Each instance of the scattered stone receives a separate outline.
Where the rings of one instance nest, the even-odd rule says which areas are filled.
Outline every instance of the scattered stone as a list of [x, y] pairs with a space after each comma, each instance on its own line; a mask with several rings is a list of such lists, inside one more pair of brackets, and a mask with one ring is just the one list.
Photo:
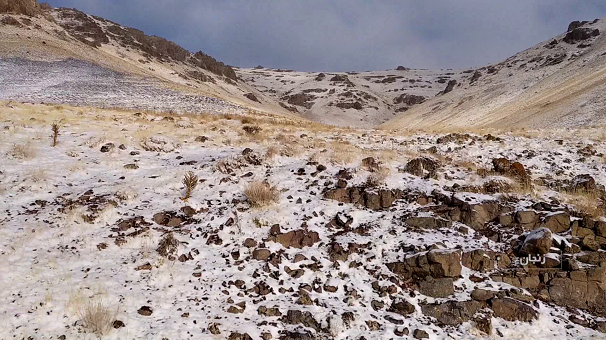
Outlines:
[[115, 149], [115, 144], [111, 143], [106, 143], [106, 144], [102, 146], [100, 150], [102, 153], [106, 153], [111, 152]]
[[252, 253], [252, 255], [253, 259], [263, 261], [267, 261], [269, 258], [271, 254], [271, 252], [267, 249], [255, 249]]
[[134, 170], [139, 169], [139, 166], [138, 165], [133, 163], [134, 164], [128, 164], [124, 165], [125, 170], [126, 169], [129, 169]]
[[138, 310], [138, 314], [145, 316], [150, 316], [153, 312], [152, 308], [149, 306], [143, 306]]
[[413, 333], [413, 337], [416, 339], [427, 339], [429, 338], [429, 334], [426, 331], [418, 329], [415, 329]]
[[281, 233], [276, 235], [271, 235], [267, 240], [282, 244], [286, 248], [296, 248], [300, 249], [304, 247], [311, 247], [316, 243], [320, 241], [318, 232], [316, 232], [300, 229], [301, 230], [296, 230], [285, 233]]

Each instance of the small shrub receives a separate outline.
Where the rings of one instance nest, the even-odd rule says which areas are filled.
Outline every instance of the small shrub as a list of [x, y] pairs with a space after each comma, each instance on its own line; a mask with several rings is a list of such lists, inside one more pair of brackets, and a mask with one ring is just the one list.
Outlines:
[[186, 191], [185, 195], [182, 199], [182, 200], [186, 200], [190, 198], [192, 192], [196, 187], [198, 183], [199, 179], [192, 171], [188, 171], [190, 172], [187, 172], [183, 179], [182, 183], [184, 184]]
[[250, 118], [246, 117], [242, 119], [241, 118], [241, 123], [245, 125], [249, 124], [253, 124], [253, 122]]
[[279, 148], [275, 146], [270, 146], [266, 151], [265, 155], [265, 159], [270, 160], [276, 157], [280, 152]]
[[167, 256], [176, 253], [177, 250], [179, 245], [180, 245], [180, 241], [174, 237], [172, 233], [168, 233], [161, 239], [157, 248], [157, 252], [162, 256]]
[[250, 205], [254, 207], [262, 207], [270, 205], [274, 203], [278, 203], [280, 194], [277, 188], [265, 182], [252, 182], [246, 189], [244, 192]]
[[82, 307], [79, 313], [84, 328], [89, 332], [100, 336], [108, 334], [113, 328], [113, 323], [117, 315], [117, 311], [102, 302], [89, 302]]
[[25, 144], [13, 144], [13, 145], [8, 154], [14, 158], [24, 160], [30, 160], [34, 158], [35, 158], [36, 154], [37, 154], [36, 149], [32, 147], [29, 143]]
[[245, 133], [251, 135], [255, 135], [259, 134], [262, 130], [261, 127], [253, 125], [246, 125], [241, 129], [243, 129]]
[[52, 136], [51, 134], [52, 140], [52, 147], [55, 147], [57, 144], [60, 133], [61, 127], [63, 120], [59, 120], [61, 121], [55, 122], [51, 125]]

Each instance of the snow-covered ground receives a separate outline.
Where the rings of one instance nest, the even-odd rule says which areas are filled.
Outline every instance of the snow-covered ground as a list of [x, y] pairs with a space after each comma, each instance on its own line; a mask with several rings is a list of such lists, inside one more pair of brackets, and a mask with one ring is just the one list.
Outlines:
[[[602, 339], [605, 335], [595, 330], [603, 319], [585, 312], [532, 298], [528, 292], [495, 279], [502, 271], [494, 267], [484, 273], [465, 267], [440, 280], [454, 280], [454, 292], [438, 298], [421, 294], [418, 281], [396, 274], [390, 264], [415, 256], [459, 254], [479, 249], [507, 254], [523, 229], [496, 225], [502, 234], [500, 240], [456, 222], [432, 230], [414, 226], [410, 217], [436, 217], [440, 193], [468, 204], [509, 201], [512, 211], [533, 209], [533, 202], [552, 202], [551, 213], [576, 210], [575, 201], [545, 183], [567, 183], [578, 174], [589, 174], [599, 183], [606, 183], [605, 143], [595, 131], [553, 132], [566, 135], [560, 143], [546, 132], [539, 135], [500, 134], [498, 141], [488, 136], [461, 136], [437, 143], [435, 135], [394, 135], [383, 131], [338, 129], [312, 124], [291, 123], [270, 118], [239, 120], [216, 116], [160, 116], [94, 109], [5, 103], [0, 109], [0, 283], [0, 339], [96, 339], [92, 323], [85, 318], [100, 304], [109, 326], [102, 339], [405, 339], [428, 337], [432, 339]], [[501, 299], [534, 299], [525, 306], [538, 312], [531, 322], [503, 320], [493, 297], [492, 307], [479, 301], [482, 310], [448, 327], [422, 311], [430, 304], [452, 301], [467, 302], [477, 289], [497, 291]], [[534, 189], [494, 193], [472, 189], [493, 180], [516, 185], [517, 178], [496, 174], [483, 175], [475, 169], [492, 169], [492, 160], [501, 157], [521, 162], [529, 173]], [[400, 190], [401, 196], [387, 208], [341, 203], [325, 192], [361, 187], [369, 192]], [[265, 207], [252, 208], [245, 190], [256, 181], [265, 181], [279, 190], [278, 202]], [[441, 163], [434, 175], [425, 179], [412, 174], [406, 163], [424, 154]], [[190, 170], [200, 179], [189, 200], [184, 201], [183, 175]], [[159, 254], [158, 249], [170, 233], [179, 241], [175, 252]], [[51, 147], [50, 124], [63, 119], [57, 146]], [[476, 318], [487, 314], [493, 335], [483, 334]], [[587, 322], [586, 328], [570, 321], [573, 314]], [[242, 126], [260, 126], [261, 132], [246, 133]], [[373, 188], [367, 186], [368, 176], [379, 176]], [[594, 155], [579, 155], [589, 144]], [[554, 238], [572, 239], [569, 230]]]
[[88, 62], [71, 59], [55, 61], [36, 61], [14, 58], [0, 58], [0, 100], [11, 100], [36, 103], [51, 103], [112, 108], [116, 107], [150, 111], [188, 113], [199, 113], [240, 114], [244, 112], [245, 108], [217, 98], [185, 93], [169, 89], [151, 79], [124, 75]]

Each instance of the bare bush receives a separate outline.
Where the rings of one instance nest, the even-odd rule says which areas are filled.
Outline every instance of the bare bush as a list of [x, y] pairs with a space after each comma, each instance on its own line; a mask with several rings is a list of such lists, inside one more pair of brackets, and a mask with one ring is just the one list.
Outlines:
[[85, 329], [90, 333], [93, 333], [100, 336], [103, 335], [107, 335], [113, 328], [113, 322], [116, 320], [117, 310], [99, 301], [95, 302], [89, 302], [82, 307], [79, 312], [79, 316]]
[[262, 131], [261, 127], [254, 125], [246, 125], [242, 128], [246, 134], [251, 135], [257, 135]]
[[181, 200], [186, 200], [190, 198], [193, 191], [197, 186], [199, 179], [192, 171], [188, 171], [185, 175], [182, 181], [185, 187], [186, 191], [185, 196], [181, 198], [183, 199]]
[[262, 207], [270, 205], [274, 203], [278, 203], [280, 194], [277, 188], [265, 182], [252, 182], [246, 189], [244, 192], [250, 205], [254, 207]]
[[179, 245], [180, 245], [180, 241], [174, 237], [172, 233], [168, 233], [161, 239], [157, 248], [157, 252], [162, 256], [167, 256], [176, 253], [177, 250]]
[[28, 143], [24, 144], [13, 144], [8, 154], [14, 158], [24, 160], [30, 160], [36, 157], [37, 152], [35, 148]]
[[55, 122], [51, 125], [52, 136], [51, 134], [52, 140], [52, 147], [54, 147], [56, 146], [58, 142], [58, 138], [60, 134], [61, 127], [63, 122], [63, 120], [59, 120], [61, 121]]

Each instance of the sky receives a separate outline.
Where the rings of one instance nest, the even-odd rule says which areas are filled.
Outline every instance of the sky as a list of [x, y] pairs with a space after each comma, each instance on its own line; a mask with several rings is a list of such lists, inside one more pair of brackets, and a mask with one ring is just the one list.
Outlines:
[[392, 69], [398, 66], [433, 69], [461, 69], [484, 66], [499, 61], [566, 31], [569, 23], [574, 20], [589, 20], [606, 17], [606, 1], [602, 0], [323, 0], [45, 0], [54, 7], [70, 7], [111, 20], [120, 24], [142, 30], [147, 34], [160, 36], [172, 41], [193, 52], [200, 50], [232, 66], [247, 67], [261, 66], [304, 71], [356, 71]]

